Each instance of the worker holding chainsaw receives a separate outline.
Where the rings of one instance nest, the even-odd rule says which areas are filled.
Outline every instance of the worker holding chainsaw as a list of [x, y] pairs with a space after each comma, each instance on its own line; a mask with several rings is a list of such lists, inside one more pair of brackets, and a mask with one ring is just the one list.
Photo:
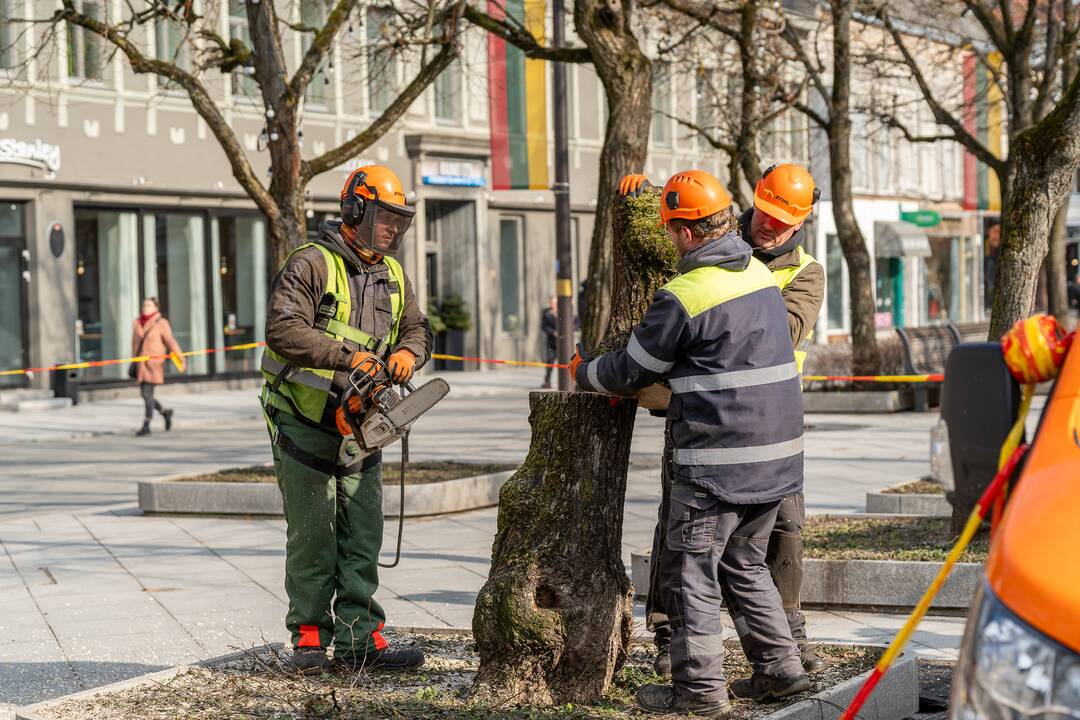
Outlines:
[[351, 173], [341, 194], [341, 222], [322, 222], [317, 239], [292, 251], [272, 284], [266, 323], [266, 349], [261, 367], [266, 381], [261, 397], [270, 433], [275, 467], [287, 524], [286, 591], [290, 601], [286, 621], [294, 645], [293, 664], [299, 672], [318, 672], [332, 666], [326, 650], [333, 642], [335, 662], [348, 668], [406, 669], [421, 665], [425, 658], [418, 650], [390, 650], [382, 633], [385, 614], [373, 596], [378, 586], [378, 562], [383, 534], [381, 455], [377, 441], [366, 447], [357, 428], [371, 415], [384, 423], [376, 397], [397, 401], [390, 382], [403, 386], [430, 357], [431, 331], [402, 267], [394, 258], [416, 211], [408, 206], [399, 178], [385, 166], [364, 166]]
[[766, 567], [766, 549], [782, 498], [803, 490], [803, 432], [801, 384], [786, 323], [786, 308], [773, 276], [740, 235], [729, 195], [717, 179], [703, 171], [678, 172], [660, 193], [660, 217], [680, 257], [678, 276], [658, 291], [641, 322], [634, 328], [626, 348], [591, 360], [576, 353], [569, 367], [580, 389], [629, 396], [664, 380], [672, 393], [667, 411], [670, 440], [670, 507], [660, 551], [653, 562], [661, 574], [662, 606], [671, 628], [672, 685], [645, 685], [636, 700], [646, 711], [722, 718], [729, 712], [723, 666], [724, 650], [719, 603], [723, 585], [737, 598], [748, 633], [742, 645], [754, 669], [752, 677], [731, 684], [734, 696], [762, 701], [779, 699], [810, 687], [777, 592]]
[[[801, 373], [806, 354], [805, 349], [824, 299], [825, 281], [823, 268], [802, 246], [804, 239], [803, 226], [819, 196], [812, 177], [799, 165], [783, 164], [768, 168], [755, 186], [754, 204], [738, 217], [742, 238], [752, 247], [754, 256], [768, 267], [780, 288], [787, 312], [787, 323], [795, 353], [797, 370]], [[777, 520], [768, 544], [767, 561], [772, 578], [781, 596], [792, 634], [799, 648], [803, 667], [808, 672], [821, 671], [825, 662], [808, 644], [804, 618], [800, 603], [803, 552], [801, 530], [805, 520], [804, 498], [801, 491], [782, 499], [778, 511]], [[646, 606], [647, 623], [653, 631], [658, 654], [653, 667], [659, 675], [668, 676], [671, 670], [670, 645], [671, 629], [662, 604], [660, 570], [654, 563]], [[668, 462], [671, 451], [670, 433], [666, 433], [662, 481], [662, 500], [652, 548], [652, 557], [658, 557], [664, 539], [671, 481]], [[651, 186], [643, 175], [629, 175], [620, 184], [621, 195], [636, 195]], [[735, 619], [735, 627], [742, 637], [747, 631], [735, 598], [725, 590], [724, 600]]]

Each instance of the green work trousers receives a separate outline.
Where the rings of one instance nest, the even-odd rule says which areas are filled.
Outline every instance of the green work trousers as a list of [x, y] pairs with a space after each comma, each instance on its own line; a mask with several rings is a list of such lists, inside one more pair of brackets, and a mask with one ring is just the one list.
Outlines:
[[[339, 479], [303, 464], [274, 445], [273, 452], [275, 470], [283, 500], [287, 528], [285, 584], [290, 606], [285, 620], [295, 646], [313, 645], [317, 627], [318, 644], [326, 649], [333, 639], [335, 657], [362, 655], [387, 647], [381, 632], [385, 619], [384, 609], [373, 598], [378, 586], [378, 559], [381, 548], [383, 528], [381, 463]], [[342, 438], [339, 433], [310, 426], [285, 413], [279, 411], [272, 416], [277, 430], [306, 452], [331, 462], [336, 462]]]

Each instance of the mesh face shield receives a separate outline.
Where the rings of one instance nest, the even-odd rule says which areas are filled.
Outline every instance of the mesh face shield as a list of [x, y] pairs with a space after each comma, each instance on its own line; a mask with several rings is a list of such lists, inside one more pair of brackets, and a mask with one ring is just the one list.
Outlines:
[[381, 255], [396, 255], [405, 234], [411, 225], [416, 209], [379, 200], [364, 199], [364, 214], [358, 227], [357, 238], [368, 251]]

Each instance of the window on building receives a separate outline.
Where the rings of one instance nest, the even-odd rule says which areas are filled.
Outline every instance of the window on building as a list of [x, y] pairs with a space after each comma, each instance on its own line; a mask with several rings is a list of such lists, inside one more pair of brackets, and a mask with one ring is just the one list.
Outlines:
[[367, 46], [366, 50], [367, 68], [368, 103], [370, 113], [377, 115], [386, 110], [396, 93], [397, 78], [395, 56], [385, 40], [391, 30], [394, 16], [393, 10], [385, 7], [369, 7], [366, 16], [366, 32]]
[[434, 100], [434, 114], [437, 121], [448, 124], [460, 124], [462, 112], [462, 67], [460, 61], [456, 59], [436, 78], [433, 84]]
[[[717, 124], [717, 88], [713, 85], [718, 79], [715, 73], [700, 71], [696, 79], [696, 94], [695, 123], [702, 129], [715, 136]], [[708, 146], [707, 141], [698, 136], [698, 147], [704, 148]]]
[[524, 329], [524, 292], [523, 283], [524, 275], [523, 256], [521, 251], [523, 222], [521, 218], [501, 218], [499, 225], [500, 232], [499, 249], [501, 323], [502, 331], [510, 333], [521, 333]]
[[[326, 102], [327, 90], [329, 83], [329, 76], [326, 71], [328, 61], [324, 59], [313, 75], [306, 91], [306, 100], [309, 105], [324, 106]], [[325, 24], [328, 12], [325, 0], [302, 0], [300, 6], [301, 24], [307, 27], [320, 28]], [[302, 50], [305, 54], [310, 47], [314, 38], [314, 32], [303, 32], [301, 36]]]
[[892, 187], [894, 171], [893, 136], [889, 129], [879, 126], [873, 131], [873, 144], [875, 156], [875, 189], [880, 192], [888, 192]]
[[[0, 369], [25, 367], [27, 345], [26, 328], [26, 283], [23, 276], [25, 262], [21, 256], [26, 244], [24, 216], [24, 204], [5, 202], [0, 205]], [[7, 385], [22, 385], [26, 379], [22, 376], [16, 375], [0, 376], [0, 387]]]
[[652, 115], [652, 140], [655, 145], [665, 147], [670, 145], [672, 136], [670, 115], [672, 102], [670, 64], [663, 62], [657, 62], [653, 64]]
[[[102, 37], [86, 29], [67, 24], [67, 76], [74, 79], [97, 81], [103, 80], [105, 57]], [[74, 4], [77, 10], [93, 20], [104, 20], [104, 13], [101, 3], [88, 0], [75, 0]]]
[[159, 60], [172, 63], [185, 70], [189, 69], [188, 54], [184, 26], [178, 22], [160, 17], [155, 23], [155, 35], [156, 55]]
[[[75, 209], [75, 224], [78, 354], [80, 362], [129, 357], [132, 352], [132, 326], [140, 311], [138, 218], [135, 212], [115, 212]], [[122, 364], [83, 369], [83, 380], [121, 380], [127, 378], [126, 369]]]
[[[218, 309], [214, 321], [215, 347], [225, 347], [263, 341], [269, 270], [265, 222], [258, 217], [214, 217], [211, 222], [211, 279], [214, 307]], [[237, 351], [214, 354], [214, 369], [216, 373], [252, 372], [258, 369], [260, 357], [258, 352]]]
[[787, 111], [789, 123], [790, 156], [794, 162], [803, 163], [808, 162], [807, 152], [808, 124], [807, 118], [802, 112], [794, 111]]
[[15, 10], [15, 0], [0, 0], [0, 69], [11, 69], [17, 67], [19, 56], [17, 45], [19, 41], [21, 30], [12, 20], [19, 14]]
[[[246, 7], [244, 0], [229, 0], [229, 25], [230, 39], [237, 39], [244, 43], [247, 47], [251, 47], [251, 38]], [[255, 97], [258, 93], [258, 87], [254, 77], [250, 72], [250, 66], [243, 66], [234, 71], [232, 75], [233, 94], [251, 97]]]
[[870, 145], [868, 135], [868, 124], [866, 115], [856, 112], [852, 117], [850, 145], [851, 143], [851, 166], [853, 188], [865, 190], [870, 188]]
[[830, 233], [827, 237], [827, 255], [826, 264], [827, 280], [828, 330], [843, 330], [845, 326], [845, 310], [846, 264], [844, 260], [841, 245], [837, 236]]

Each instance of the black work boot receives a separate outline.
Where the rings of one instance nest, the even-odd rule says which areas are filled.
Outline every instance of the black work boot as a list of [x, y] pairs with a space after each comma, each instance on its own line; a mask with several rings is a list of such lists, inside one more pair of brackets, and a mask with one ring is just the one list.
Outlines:
[[425, 657], [423, 653], [417, 649], [407, 648], [400, 650], [393, 650], [385, 649], [358, 655], [347, 655], [335, 658], [335, 662], [345, 669], [355, 671], [376, 669], [380, 670], [399, 671], [414, 669], [424, 665]]
[[731, 684], [729, 691], [732, 696], [739, 699], [748, 699], [763, 703], [774, 702], [788, 696], [802, 692], [810, 688], [810, 681], [808, 676], [804, 673], [789, 676], [779, 677], [766, 676], [755, 672], [751, 678], [739, 680]]
[[664, 678], [671, 678], [672, 666], [669, 642], [663, 642], [656, 645], [656, 656], [654, 660], [653, 667], [654, 673]]
[[150, 423], [146, 420], [140, 430], [135, 433], [135, 436], [139, 437], [144, 436], [151, 434]]
[[827, 661], [806, 643], [800, 643], [798, 647], [801, 658], [801, 663], [803, 668], [806, 673], [811, 674], [817, 673], [823, 670], [827, 667]]
[[692, 714], [696, 717], [719, 718], [726, 718], [731, 712], [730, 705], [725, 701], [710, 701], [697, 699], [680, 695], [672, 685], [647, 684], [643, 686], [638, 690], [636, 698], [637, 704], [644, 711], [655, 714]]
[[162, 414], [164, 419], [166, 432], [170, 431], [172, 427], [172, 422], [174, 411], [171, 409], [162, 410]]
[[295, 647], [291, 660], [293, 668], [299, 673], [304, 675], [322, 672], [330, 669], [331, 663], [325, 648], [315, 646]]

